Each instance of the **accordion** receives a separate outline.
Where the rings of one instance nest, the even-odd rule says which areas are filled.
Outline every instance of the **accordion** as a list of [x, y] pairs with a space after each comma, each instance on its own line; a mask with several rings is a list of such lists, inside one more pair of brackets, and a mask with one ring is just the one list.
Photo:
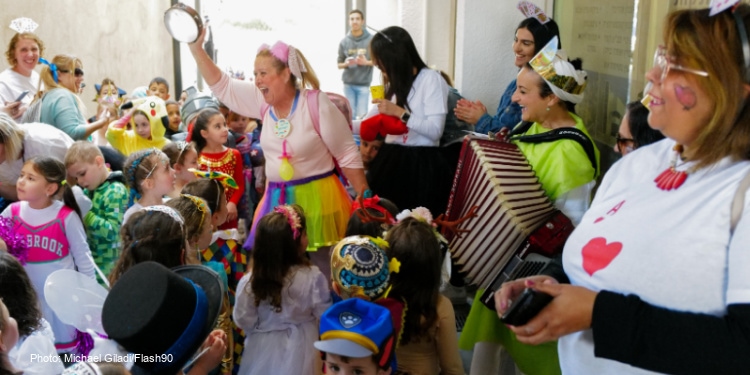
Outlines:
[[459, 271], [463, 273], [470, 283], [488, 291], [482, 302], [493, 308], [492, 294], [513, 272], [512, 268], [520, 264], [528, 254], [536, 253], [551, 257], [561, 252], [565, 241], [573, 228], [569, 219], [556, 209], [546, 195], [537, 177], [520, 149], [512, 143], [466, 137], [463, 144], [446, 213], [447, 220], [455, 220], [466, 215], [476, 206], [476, 219], [461, 223], [459, 227], [464, 233], [460, 236], [446, 230], [442, 233], [448, 240], [452, 258]]

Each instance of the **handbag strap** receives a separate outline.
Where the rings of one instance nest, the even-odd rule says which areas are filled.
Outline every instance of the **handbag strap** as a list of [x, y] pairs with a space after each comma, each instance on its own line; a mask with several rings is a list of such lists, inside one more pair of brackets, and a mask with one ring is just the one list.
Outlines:
[[745, 203], [745, 196], [747, 191], [750, 186], [750, 169], [742, 180], [741, 180], [737, 190], [733, 198], [732, 203], [730, 214], [730, 234], [734, 234], [733, 233], [742, 215]]

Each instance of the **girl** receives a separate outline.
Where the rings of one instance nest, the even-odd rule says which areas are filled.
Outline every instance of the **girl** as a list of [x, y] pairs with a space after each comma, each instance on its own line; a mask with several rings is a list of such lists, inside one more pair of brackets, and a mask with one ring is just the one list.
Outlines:
[[11, 316], [16, 318], [19, 337], [17, 344], [10, 348], [8, 355], [11, 364], [18, 369], [31, 374], [57, 374], [62, 372], [64, 368], [62, 362], [46, 361], [33, 361], [31, 354], [55, 356], [57, 352], [54, 343], [54, 336], [50, 325], [42, 316], [36, 293], [29, 277], [20, 262], [13, 255], [0, 250], [0, 286], [0, 300], [5, 303]]
[[22, 372], [16, 369], [10, 362], [8, 358], [8, 353], [14, 346], [18, 340], [19, 336], [18, 326], [16, 320], [10, 316], [8, 309], [0, 298], [0, 375], [8, 375], [21, 374]]
[[228, 130], [225, 119], [218, 110], [208, 108], [203, 110], [197, 115], [190, 139], [196, 144], [196, 148], [199, 154], [198, 163], [201, 170], [222, 172], [232, 176], [237, 183], [237, 188], [230, 188], [226, 190], [228, 215], [226, 223], [222, 225], [221, 229], [237, 228], [237, 221], [238, 217], [237, 206], [244, 193], [243, 161], [238, 150], [225, 147], [223, 143], [227, 142]]
[[163, 197], [171, 192], [174, 186], [175, 178], [174, 171], [170, 165], [169, 159], [164, 153], [157, 149], [152, 148], [136, 152], [129, 156], [125, 163], [124, 171], [124, 175], [126, 182], [130, 189], [129, 207], [125, 213], [123, 219], [123, 225], [127, 222], [130, 216], [135, 212], [144, 207], [161, 204], [163, 203]]
[[213, 232], [213, 226], [211, 220], [212, 215], [205, 200], [196, 196], [187, 194], [183, 194], [178, 197], [169, 200], [165, 205], [176, 210], [184, 218], [186, 229], [186, 235], [188, 243], [188, 252], [186, 258], [186, 264], [201, 264], [201, 260], [200, 250], [208, 247], [211, 243]]
[[168, 143], [161, 149], [169, 158], [171, 166], [175, 172], [175, 178], [174, 187], [168, 195], [171, 198], [179, 197], [184, 186], [188, 183], [195, 180], [197, 176], [188, 169], [198, 169], [198, 154], [193, 143], [182, 141]]
[[[24, 164], [16, 186], [19, 202], [13, 203], [2, 212], [3, 217], [12, 218], [16, 233], [26, 236], [28, 243], [27, 261], [25, 268], [37, 293], [44, 317], [52, 326], [58, 352], [69, 352], [76, 348], [79, 339], [77, 329], [61, 322], [46, 302], [44, 296], [44, 286], [46, 279], [52, 272], [62, 269], [77, 270], [93, 279], [95, 274], [95, 266], [91, 257], [79, 211], [71, 186], [65, 183], [66, 169], [63, 163], [55, 158], [45, 157], [35, 157]], [[62, 191], [63, 202], [55, 198]]]
[[360, 235], [364, 235], [376, 238], [379, 237], [384, 237], [384, 233], [396, 222], [395, 217], [398, 213], [398, 208], [389, 200], [376, 196], [369, 198], [365, 198], [354, 202], [352, 206], [352, 214], [347, 225], [346, 236]]
[[239, 292], [234, 310], [234, 319], [238, 326], [244, 329], [247, 336], [239, 373], [244, 375], [274, 373], [297, 374], [315, 374], [314, 359], [315, 353], [309, 349], [317, 338], [317, 321], [331, 304], [328, 282], [316, 266], [311, 265], [305, 254], [308, 243], [304, 213], [298, 205], [278, 206], [259, 221], [252, 254], [253, 260], [252, 271], [243, 277], [238, 287]]
[[[133, 102], [135, 111], [124, 116], [110, 126], [106, 132], [106, 138], [112, 147], [116, 149], [125, 155], [129, 155], [137, 151], [152, 147], [160, 149], [170, 141], [164, 136], [169, 123], [168, 115], [164, 101], [157, 97], [151, 96], [144, 99], [138, 100]], [[126, 130], [126, 124], [131, 124], [131, 130]]]
[[120, 231], [122, 243], [122, 253], [109, 278], [110, 285], [114, 286], [115, 282], [129, 269], [136, 264], [147, 261], [154, 261], [170, 268], [186, 264], [186, 250], [187, 240], [184, 221], [181, 215], [173, 208], [162, 205], [153, 205], [144, 208], [133, 214], [133, 220], [123, 225]]
[[397, 258], [401, 263], [401, 272], [390, 274], [392, 288], [389, 296], [396, 299], [403, 299], [407, 306], [401, 341], [396, 353], [398, 360], [398, 371], [415, 375], [426, 374], [464, 374], [457, 344], [457, 336], [454, 312], [450, 300], [439, 293], [443, 257], [433, 228], [425, 222], [412, 217], [406, 217], [389, 230], [386, 239], [390, 246], [386, 251], [389, 259]]
[[[97, 115], [88, 119], [89, 123], [93, 123], [103, 115], [110, 122], [115, 121], [119, 118], [118, 109], [123, 101], [123, 97], [127, 92], [117, 87], [114, 81], [109, 78], [104, 78], [101, 84], [94, 84], [97, 93], [93, 101], [97, 103]], [[104, 127], [97, 130], [92, 136], [93, 142], [99, 146], [110, 146], [106, 139], [106, 132], [107, 128]]]

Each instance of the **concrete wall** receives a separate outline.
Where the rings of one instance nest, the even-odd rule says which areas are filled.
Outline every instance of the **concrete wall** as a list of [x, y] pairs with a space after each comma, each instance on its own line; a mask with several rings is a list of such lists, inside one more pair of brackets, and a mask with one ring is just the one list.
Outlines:
[[8, 27], [12, 19], [28, 16], [40, 25], [36, 31], [45, 43], [44, 57], [50, 59], [57, 54], [73, 54], [83, 61], [86, 85], [82, 97], [89, 108], [89, 115], [94, 115], [97, 106], [92, 101], [95, 94], [94, 84], [106, 77], [113, 79], [117, 85], [129, 92], [135, 87], [148, 85], [149, 81], [156, 76], [162, 76], [172, 83], [174, 75], [171, 40], [162, 23], [163, 12], [171, 5], [169, 0], [128, 1], [94, 0], [57, 1], [33, 0], [0, 0], [0, 39], [4, 56], [0, 62], [0, 70], [8, 67], [4, 54], [10, 38], [16, 33]]

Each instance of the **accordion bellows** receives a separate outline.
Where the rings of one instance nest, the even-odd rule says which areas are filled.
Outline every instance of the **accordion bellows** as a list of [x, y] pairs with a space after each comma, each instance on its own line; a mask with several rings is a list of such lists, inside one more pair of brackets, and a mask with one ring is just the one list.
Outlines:
[[450, 221], [465, 215], [473, 206], [477, 206], [477, 218], [463, 223], [458, 229], [471, 229], [460, 237], [446, 233], [453, 261], [472, 283], [485, 290], [532, 232], [545, 223], [557, 211], [546, 195], [537, 177], [523, 154], [517, 146], [511, 143], [490, 140], [472, 139], [467, 137], [464, 141], [457, 167], [446, 215]]

